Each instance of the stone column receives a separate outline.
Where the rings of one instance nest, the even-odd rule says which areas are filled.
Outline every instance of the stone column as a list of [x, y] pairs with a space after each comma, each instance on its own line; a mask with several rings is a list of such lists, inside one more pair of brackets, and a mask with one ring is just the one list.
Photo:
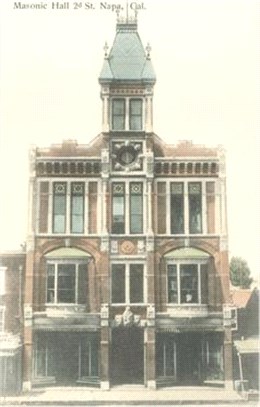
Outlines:
[[155, 347], [155, 327], [153, 326], [149, 326], [151, 322], [152, 321], [148, 319], [148, 325], [145, 329], [145, 382], [148, 389], [156, 389], [156, 382], [155, 361], [156, 356]]
[[225, 379], [225, 388], [229, 390], [233, 390], [233, 363], [232, 342], [232, 332], [230, 327], [225, 327], [224, 334], [224, 359]]
[[102, 304], [101, 311], [101, 331], [100, 354], [100, 370], [101, 390], [109, 390], [110, 386], [109, 369], [110, 335], [109, 320], [109, 309], [108, 304]]

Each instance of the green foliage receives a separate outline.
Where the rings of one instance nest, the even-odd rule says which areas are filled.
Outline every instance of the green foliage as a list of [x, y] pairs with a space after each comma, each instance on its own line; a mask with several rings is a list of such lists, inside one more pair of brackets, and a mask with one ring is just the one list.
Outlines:
[[231, 282], [233, 286], [238, 286], [241, 288], [250, 288], [250, 286], [253, 280], [250, 276], [251, 271], [246, 261], [240, 257], [232, 257], [230, 263], [230, 276]]

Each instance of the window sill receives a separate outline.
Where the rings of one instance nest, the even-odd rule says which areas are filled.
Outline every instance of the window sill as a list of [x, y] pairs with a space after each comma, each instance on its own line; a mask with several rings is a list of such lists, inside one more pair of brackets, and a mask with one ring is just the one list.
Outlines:
[[185, 317], [207, 317], [208, 315], [208, 306], [205, 304], [168, 304], [167, 307], [167, 313], [172, 317], [180, 318]]
[[111, 303], [111, 306], [114, 307], [147, 307], [147, 303], [141, 302], [143, 303]]
[[46, 313], [47, 317], [51, 317], [53, 316], [55, 317], [64, 316], [64, 314], [68, 315], [69, 314], [75, 314], [82, 313], [86, 312], [86, 307], [85, 305], [73, 304], [45, 304], [46, 308]]

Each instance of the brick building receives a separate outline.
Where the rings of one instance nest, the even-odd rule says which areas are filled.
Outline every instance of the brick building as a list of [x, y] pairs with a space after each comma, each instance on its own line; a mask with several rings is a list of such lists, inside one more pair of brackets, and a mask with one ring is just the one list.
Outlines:
[[25, 257], [25, 253], [22, 251], [18, 252], [1, 253], [0, 258], [0, 379], [0, 396], [20, 394], [22, 386], [22, 346], [23, 316], [23, 288]]
[[222, 311], [229, 302], [229, 274], [227, 244], [225, 168], [224, 152], [220, 149], [194, 145], [190, 142], [168, 145], [153, 132], [153, 93], [156, 80], [150, 57], [150, 46], [144, 49], [137, 31], [137, 21], [129, 19], [125, 21], [118, 20], [115, 38], [110, 53], [107, 49], [99, 78], [102, 104], [102, 131], [89, 145], [80, 145], [71, 140], [48, 148], [36, 148], [31, 151], [29, 190], [30, 198], [29, 206], [30, 210], [27, 243], [24, 314], [24, 366], [23, 373], [24, 389], [38, 384], [93, 385], [108, 389], [118, 384], [141, 384], [149, 388], [161, 386], [215, 384], [232, 385], [232, 354], [230, 313]]

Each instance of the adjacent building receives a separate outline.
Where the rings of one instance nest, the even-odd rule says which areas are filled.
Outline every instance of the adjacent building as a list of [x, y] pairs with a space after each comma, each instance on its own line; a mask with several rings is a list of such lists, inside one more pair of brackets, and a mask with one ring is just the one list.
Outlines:
[[249, 289], [245, 289], [233, 288], [231, 292], [233, 304], [237, 310], [237, 324], [236, 328], [233, 332], [234, 352], [234, 378], [236, 386], [239, 390], [246, 391], [251, 390], [251, 394], [249, 391], [249, 397], [253, 395], [252, 390], [258, 390], [258, 393], [254, 393], [259, 395], [259, 355], [260, 351], [259, 342], [259, 288]]
[[0, 396], [16, 395], [19, 394], [22, 388], [22, 352], [23, 312], [23, 289], [25, 254], [22, 250], [18, 252], [1, 253], [0, 258], [0, 379]]
[[117, 21], [115, 39], [110, 51], [106, 47], [104, 62], [99, 78], [102, 106], [102, 132], [89, 144], [81, 145], [71, 140], [49, 147], [32, 149], [30, 157], [29, 206], [29, 223], [26, 247], [26, 268], [25, 272], [23, 380], [25, 390], [37, 385], [81, 385], [96, 386], [107, 389], [119, 384], [137, 384], [152, 388], [161, 386], [214, 384], [232, 386], [232, 347], [227, 236], [225, 166], [223, 149], [194, 145], [190, 142], [175, 143], [174, 135], [170, 146], [153, 132], [153, 98], [156, 79], [150, 56], [150, 46], [144, 48], [138, 33], [136, 19]]

